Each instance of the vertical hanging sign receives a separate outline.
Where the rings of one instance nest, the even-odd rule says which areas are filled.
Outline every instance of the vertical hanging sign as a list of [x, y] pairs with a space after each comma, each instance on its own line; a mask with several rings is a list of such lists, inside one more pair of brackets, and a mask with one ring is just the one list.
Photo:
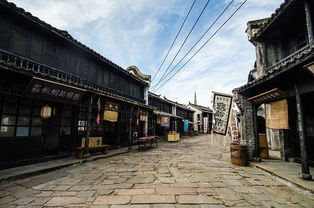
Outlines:
[[203, 120], [203, 127], [204, 133], [207, 133], [208, 129], [208, 117], [204, 117]]
[[230, 115], [231, 107], [232, 109], [232, 104], [233, 96], [231, 95], [226, 94], [217, 92], [213, 92], [214, 94], [213, 99], [214, 119], [213, 132], [219, 134], [226, 135]]
[[231, 117], [230, 125], [231, 135], [232, 143], [239, 143], [239, 136], [238, 125], [236, 115], [234, 111], [233, 110]]

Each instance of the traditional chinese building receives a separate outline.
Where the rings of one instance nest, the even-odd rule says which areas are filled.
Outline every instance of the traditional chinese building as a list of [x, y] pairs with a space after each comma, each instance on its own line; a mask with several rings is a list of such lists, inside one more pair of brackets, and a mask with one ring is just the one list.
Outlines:
[[154, 118], [152, 122], [153, 123], [149, 123], [149, 134], [154, 132], [158, 135], [163, 136], [169, 131], [179, 131], [183, 136], [184, 132], [183, 126], [184, 120], [188, 120], [191, 124], [193, 121], [193, 115], [194, 111], [181, 104], [170, 100], [164, 97], [163, 98], [159, 95], [149, 92], [149, 105], [155, 108], [154, 113]]
[[197, 131], [201, 133], [211, 133], [212, 127], [213, 111], [208, 107], [203, 106], [195, 104], [193, 104], [189, 102], [189, 103], [187, 106], [191, 109], [195, 111], [193, 115], [194, 125], [193, 123], [194, 131]]
[[294, 160], [302, 164], [302, 169], [299, 177], [306, 179], [310, 179], [309, 165], [314, 163], [314, 113], [313, 109], [314, 97], [314, 40], [313, 36], [314, 2], [309, 0], [285, 0], [283, 4], [269, 18], [258, 20], [248, 22], [246, 31], [250, 42], [256, 47], [256, 61], [254, 69], [250, 71], [248, 83], [238, 88], [234, 89], [237, 104], [241, 111], [242, 138], [248, 147], [248, 155], [250, 160], [261, 157], [259, 156], [261, 134], [265, 134], [271, 149], [278, 151], [282, 160]]
[[[57, 29], [11, 3], [1, 0], [0, 5], [0, 119], [1, 123], [0, 132], [0, 167], [3, 168], [56, 158], [71, 156], [75, 147], [80, 146], [83, 136], [87, 140], [94, 136], [102, 137], [102, 143], [108, 144], [112, 147], [127, 146], [132, 144], [132, 135], [135, 130], [139, 136], [147, 134], [148, 115], [152, 115], [153, 108], [148, 105], [148, 90], [150, 77], [141, 73], [136, 66], [132, 66], [125, 70], [73, 38], [70, 34], [65, 31]], [[85, 155], [89, 152], [87, 142], [85, 148]]]

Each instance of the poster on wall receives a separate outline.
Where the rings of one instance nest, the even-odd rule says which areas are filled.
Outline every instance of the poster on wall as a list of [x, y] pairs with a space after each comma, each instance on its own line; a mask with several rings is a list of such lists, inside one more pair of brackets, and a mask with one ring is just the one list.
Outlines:
[[184, 132], [187, 132], [188, 130], [188, 128], [189, 120], [184, 120]]
[[227, 131], [230, 114], [231, 108], [232, 108], [232, 104], [233, 96], [231, 95], [226, 94], [217, 92], [213, 92], [214, 96], [213, 97], [213, 99], [214, 119], [213, 132], [219, 134], [226, 135]]
[[208, 117], [204, 117], [203, 120], [203, 125], [204, 133], [207, 133], [208, 129]]
[[233, 110], [231, 117], [230, 123], [231, 137], [232, 143], [239, 143], [239, 133], [237, 120], [236, 115], [236, 114]]
[[161, 116], [161, 120], [160, 123], [161, 127], [169, 128], [170, 126], [170, 117], [168, 116]]

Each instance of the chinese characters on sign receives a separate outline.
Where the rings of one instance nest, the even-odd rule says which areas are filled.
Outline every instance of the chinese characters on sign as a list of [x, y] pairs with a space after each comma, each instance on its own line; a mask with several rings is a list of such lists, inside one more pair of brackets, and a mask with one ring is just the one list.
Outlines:
[[233, 112], [231, 116], [230, 126], [232, 143], [237, 143], [239, 142], [239, 138], [237, 137], [239, 137], [238, 126], [237, 120], [235, 112]]
[[232, 105], [232, 96], [230, 95], [222, 94], [214, 92], [214, 97], [213, 108], [215, 112], [214, 119], [215, 123], [213, 127], [213, 132], [220, 134], [226, 135], [228, 124], [230, 113], [230, 112]]
[[159, 124], [163, 127], [168, 128], [170, 127], [170, 117], [166, 116], [161, 116], [161, 124]]
[[39, 78], [33, 78], [27, 89], [27, 93], [32, 96], [49, 98], [56, 99], [63, 101], [71, 101], [75, 102], [79, 101], [82, 97], [84, 95], [85, 91], [75, 88], [54, 82], [43, 80]]

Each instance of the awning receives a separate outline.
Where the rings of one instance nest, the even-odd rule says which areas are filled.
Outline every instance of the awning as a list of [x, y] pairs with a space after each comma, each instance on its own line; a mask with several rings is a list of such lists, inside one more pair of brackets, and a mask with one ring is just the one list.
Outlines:
[[155, 110], [152, 112], [156, 115], [168, 116], [171, 117], [176, 118], [183, 119], [183, 117], [177, 116], [169, 113], [156, 110]]
[[286, 95], [283, 91], [282, 91], [277, 88], [270, 90], [266, 92], [260, 94], [249, 98], [246, 100], [254, 102], [255, 104], [259, 104], [266, 103], [281, 99], [287, 96]]

